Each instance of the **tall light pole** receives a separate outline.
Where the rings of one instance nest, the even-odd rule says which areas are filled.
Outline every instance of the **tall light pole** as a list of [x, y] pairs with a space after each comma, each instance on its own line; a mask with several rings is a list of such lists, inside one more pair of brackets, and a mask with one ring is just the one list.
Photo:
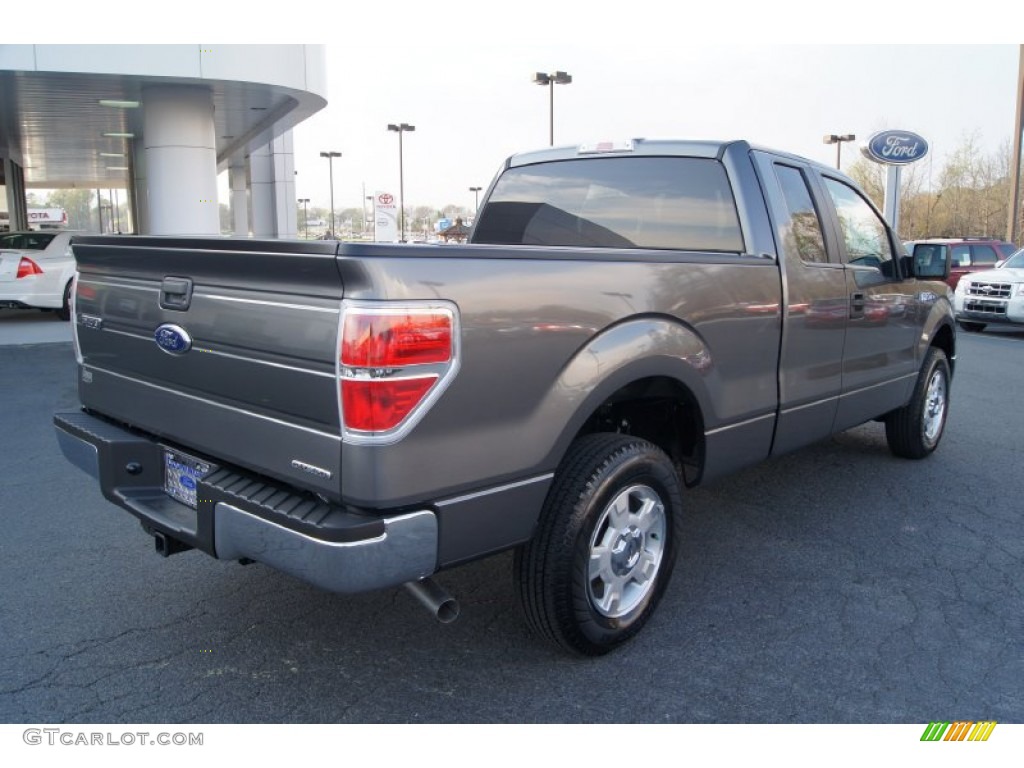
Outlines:
[[304, 218], [305, 238], [308, 239], [308, 204], [311, 200], [308, 198], [301, 198], [297, 200], [299, 204], [303, 205], [304, 213]]
[[387, 129], [398, 133], [399, 143], [400, 196], [400, 242], [405, 242], [405, 218], [404, 195], [403, 139], [403, 133], [408, 132], [415, 131], [415, 126], [405, 123], [398, 124], [388, 124]]
[[1010, 242], [1019, 243], [1018, 238], [1021, 234], [1020, 229], [1020, 217], [1021, 167], [1022, 146], [1024, 131], [1024, 45], [1020, 45], [1020, 58], [1017, 87], [1017, 99], [1011, 170], [1011, 185], [1007, 238]]
[[479, 207], [479, 193], [483, 188], [479, 186], [470, 186], [469, 191], [473, 192], [475, 196], [475, 200], [474, 217]]
[[823, 136], [823, 143], [828, 144], [836, 144], [837, 148], [836, 161], [836, 166], [837, 170], [840, 170], [841, 158], [841, 147], [843, 142], [853, 142], [857, 137], [853, 134], [838, 135], [833, 134]]
[[569, 73], [562, 71], [557, 71], [552, 74], [547, 74], [539, 72], [535, 73], [533, 82], [539, 85], [548, 86], [549, 90], [549, 143], [552, 147], [554, 143], [553, 136], [554, 116], [553, 118], [554, 104], [554, 84], [570, 84], [572, 81], [572, 77]]
[[330, 190], [331, 212], [331, 226], [330, 230], [332, 238], [337, 239], [335, 228], [335, 214], [334, 201], [333, 178], [333, 158], [342, 156], [342, 152], [328, 151], [321, 151], [320, 156], [328, 159], [330, 172]]

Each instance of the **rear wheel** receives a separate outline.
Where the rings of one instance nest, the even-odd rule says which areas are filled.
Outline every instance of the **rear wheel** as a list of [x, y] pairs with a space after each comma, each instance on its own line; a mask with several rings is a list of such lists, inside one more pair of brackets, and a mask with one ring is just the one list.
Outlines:
[[614, 434], [587, 435], [572, 445], [560, 468], [545, 503], [535, 538], [517, 550], [514, 565], [519, 600], [530, 626], [539, 634], [564, 649], [583, 655], [603, 655], [636, 635], [652, 615], [668, 583], [676, 559], [682, 503], [679, 478], [670, 459], [660, 449], [645, 440]]
[[986, 323], [965, 321], [958, 321], [959, 327], [965, 331], [970, 332], [980, 332], [984, 330], [986, 326]]
[[58, 317], [64, 321], [70, 321], [71, 317], [71, 295], [72, 283], [70, 280], [65, 287], [61, 308], [57, 310]]
[[935, 450], [943, 434], [949, 407], [950, 368], [946, 356], [942, 350], [931, 346], [927, 353], [910, 401], [906, 406], [890, 413], [886, 419], [886, 436], [891, 451], [897, 456], [914, 459], [923, 458]]

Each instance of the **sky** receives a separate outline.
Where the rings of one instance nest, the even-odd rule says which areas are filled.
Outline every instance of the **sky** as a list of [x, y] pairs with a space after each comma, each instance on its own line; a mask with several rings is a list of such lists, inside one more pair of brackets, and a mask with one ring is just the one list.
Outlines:
[[[1021, 42], [1024, 38], [1024, 4], [987, 0], [942, 4], [920, 0], [864, 0], [852, 5], [830, 5], [810, 0], [684, 2], [653, 0], [630, 4], [619, 0], [519, 0], [504, 3], [463, 0], [364, 0], [267, 4], [258, 8], [210, 0], [180, 0], [156, 23], [115, 24], [69, 0], [50, 0], [72, 24], [34, 29], [35, 42], [301, 43], [326, 45], [327, 106], [294, 129], [296, 196], [326, 207], [330, 198], [328, 166], [320, 151], [342, 152], [333, 164], [336, 209], [360, 207], [365, 196], [379, 190], [397, 194], [399, 183], [398, 137], [386, 124], [406, 122], [417, 128], [404, 136], [405, 205], [473, 205], [472, 186], [487, 187], [508, 155], [548, 146], [549, 90], [533, 83], [534, 72], [569, 71], [574, 82], [554, 87], [555, 144], [631, 138], [742, 139], [833, 164], [836, 147], [822, 144], [823, 134], [856, 134], [859, 142], [878, 130], [901, 129], [920, 133], [931, 145], [930, 167], [937, 176], [948, 152], [970, 137], [988, 154], [1009, 141], [1014, 127]], [[856, 144], [843, 146], [844, 169], [859, 155]]]
[[328, 106], [294, 130], [296, 194], [325, 206], [329, 198], [328, 168], [319, 151], [341, 151], [334, 163], [336, 208], [358, 207], [364, 191], [397, 191], [399, 183], [398, 135], [385, 129], [388, 123], [410, 122], [417, 130], [403, 135], [406, 206], [473, 205], [471, 186], [487, 187], [507, 156], [549, 144], [549, 90], [533, 83], [534, 72], [569, 71], [574, 82], [554, 87], [554, 129], [556, 145], [629, 138], [743, 139], [832, 164], [837, 149], [822, 142], [824, 134], [856, 134], [858, 141], [843, 146], [843, 168], [860, 156], [859, 144], [877, 130], [898, 129], [914, 131], [929, 141], [936, 176], [947, 153], [970, 137], [988, 154], [1009, 141], [1014, 127], [1019, 45], [753, 45], [645, 43], [629, 37], [616, 46], [589, 40], [513, 44], [501, 36], [482, 49], [476, 41], [459, 38], [444, 43], [436, 36], [370, 45], [330, 43], [327, 48]]

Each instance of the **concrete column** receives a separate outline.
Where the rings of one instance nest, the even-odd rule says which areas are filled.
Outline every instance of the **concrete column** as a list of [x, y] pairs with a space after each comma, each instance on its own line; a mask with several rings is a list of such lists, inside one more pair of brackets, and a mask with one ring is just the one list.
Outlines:
[[6, 194], [10, 231], [28, 230], [28, 222], [26, 196], [24, 181], [24, 172], [22, 166], [9, 158], [3, 158], [3, 172]]
[[249, 237], [249, 216], [247, 169], [243, 163], [229, 166], [229, 180], [231, 191], [231, 208], [233, 224], [234, 237]]
[[250, 180], [253, 236], [259, 238], [275, 238], [277, 234], [274, 206], [274, 184], [273, 161], [270, 144], [251, 152], [249, 160], [250, 164]]
[[278, 237], [283, 238], [294, 239], [298, 238], [297, 225], [297, 204], [295, 186], [294, 153], [292, 133], [290, 130], [273, 140], [271, 147], [274, 161], [275, 191], [275, 209]]
[[295, 193], [293, 144], [291, 130], [250, 154], [250, 177], [252, 212], [252, 229], [254, 237], [285, 238], [297, 238], [297, 215]]
[[149, 205], [147, 179], [146, 153], [141, 142], [135, 142], [132, 151], [130, 176], [131, 190], [131, 201], [135, 224], [135, 231], [140, 234], [152, 234], [150, 227]]
[[143, 89], [143, 119], [150, 233], [158, 235], [219, 235], [214, 107], [209, 88], [202, 86], [151, 86]]

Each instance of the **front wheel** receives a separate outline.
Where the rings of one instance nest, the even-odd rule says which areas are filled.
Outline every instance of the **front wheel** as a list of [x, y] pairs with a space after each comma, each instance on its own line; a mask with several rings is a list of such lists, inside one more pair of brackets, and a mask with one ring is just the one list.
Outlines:
[[519, 600], [529, 624], [539, 634], [565, 650], [584, 655], [601, 655], [631, 639], [651, 617], [668, 583], [676, 559], [682, 503], [680, 481], [672, 462], [659, 448], [644, 440], [616, 434], [587, 435], [574, 443], [562, 463], [544, 505], [535, 538], [517, 550], [514, 565]]
[[907, 405], [890, 413], [886, 419], [886, 436], [891, 451], [897, 456], [914, 459], [923, 458], [935, 450], [943, 433], [949, 407], [950, 369], [945, 352], [932, 346], [927, 353], [910, 401]]

